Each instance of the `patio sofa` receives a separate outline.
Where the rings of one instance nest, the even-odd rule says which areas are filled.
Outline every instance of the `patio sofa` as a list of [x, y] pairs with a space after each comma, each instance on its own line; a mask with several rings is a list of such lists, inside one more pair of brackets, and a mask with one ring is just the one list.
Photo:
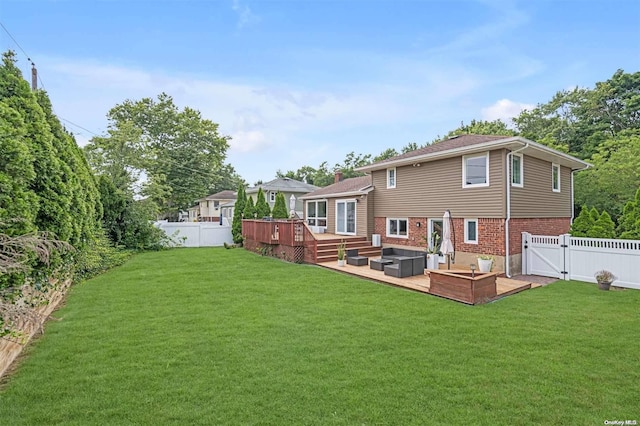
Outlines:
[[390, 260], [394, 263], [384, 266], [384, 274], [401, 278], [416, 275], [420, 275], [424, 274], [426, 255], [426, 253], [422, 251], [388, 247], [388, 248], [381, 248], [381, 259], [386, 260]]

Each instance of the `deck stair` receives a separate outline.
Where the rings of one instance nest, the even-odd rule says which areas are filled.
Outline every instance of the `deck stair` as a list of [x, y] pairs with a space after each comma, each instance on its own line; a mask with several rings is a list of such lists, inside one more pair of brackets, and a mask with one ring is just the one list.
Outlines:
[[373, 257], [380, 257], [381, 249], [380, 247], [373, 247], [370, 240], [369, 242], [365, 237], [351, 237], [347, 238], [341, 238], [318, 240], [317, 243], [317, 262], [319, 263], [337, 260], [337, 247], [344, 241], [347, 250], [357, 248], [360, 256]]

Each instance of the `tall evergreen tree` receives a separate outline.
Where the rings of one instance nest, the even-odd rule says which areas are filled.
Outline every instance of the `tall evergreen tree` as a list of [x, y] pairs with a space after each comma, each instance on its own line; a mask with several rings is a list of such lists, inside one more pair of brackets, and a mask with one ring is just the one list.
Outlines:
[[572, 236], [577, 237], [588, 237], [589, 233], [595, 222], [592, 217], [589, 210], [586, 206], [583, 206], [578, 216], [574, 220], [571, 226], [570, 232]]
[[282, 192], [277, 192], [276, 199], [272, 213], [273, 218], [279, 219], [288, 218], [289, 216], [284, 195]]
[[619, 238], [628, 239], [635, 239], [640, 240], [640, 188], [638, 188], [634, 198], [625, 205], [622, 216], [621, 216], [619, 225], [617, 230], [619, 234]]
[[258, 190], [256, 203], [255, 204], [255, 211], [258, 219], [262, 218], [267, 217], [271, 214], [271, 210], [267, 202], [263, 191], [261, 187]]
[[606, 211], [603, 211], [598, 219], [594, 224], [590, 231], [588, 236], [594, 238], [615, 238], [615, 225], [610, 216]]
[[246, 203], [247, 203], [245, 188], [243, 183], [239, 183], [238, 187], [236, 201], [234, 207], [234, 212], [232, 226], [232, 237], [235, 244], [242, 244], [243, 240], [242, 233], [242, 220]]
[[256, 209], [254, 204], [253, 199], [251, 196], [247, 196], [247, 201], [243, 210], [243, 217], [246, 219], [254, 219], [256, 216]]

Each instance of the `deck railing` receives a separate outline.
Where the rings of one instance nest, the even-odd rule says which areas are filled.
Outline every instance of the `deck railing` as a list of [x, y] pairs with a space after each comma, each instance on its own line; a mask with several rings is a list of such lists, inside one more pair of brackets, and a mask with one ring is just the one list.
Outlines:
[[310, 263], [316, 263], [317, 243], [313, 234], [308, 228], [303, 220], [297, 219], [292, 220], [243, 220], [242, 225], [242, 234], [244, 239], [258, 243], [274, 245], [279, 245], [291, 247], [298, 247], [301, 255], [304, 250], [304, 261]]
[[243, 237], [248, 238], [257, 242], [267, 244], [281, 244], [291, 246], [301, 246], [304, 242], [304, 221], [300, 220], [243, 220]]

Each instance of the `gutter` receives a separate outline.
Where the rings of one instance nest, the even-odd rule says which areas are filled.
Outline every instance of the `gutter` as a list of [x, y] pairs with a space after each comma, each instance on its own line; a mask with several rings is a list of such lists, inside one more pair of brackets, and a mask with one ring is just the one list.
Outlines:
[[[514, 154], [524, 150], [530, 146], [528, 141], [524, 146], [514, 151], [509, 152], [506, 157], [506, 208], [505, 233], [505, 274], [507, 278], [512, 278], [509, 269], [510, 243], [509, 234], [509, 224], [511, 217], [511, 177], [512, 158]], [[525, 176], [521, 176], [522, 179]]]
[[339, 198], [353, 196], [362, 195], [366, 195], [371, 192], [374, 188], [373, 186], [369, 186], [358, 190], [340, 193], [332, 193], [322, 194], [310, 196], [302, 196], [297, 199], [304, 200], [322, 199], [329, 198]]
[[[546, 146], [519, 136], [515, 136], [497, 140], [446, 150], [394, 160], [384, 160], [387, 162], [377, 163], [356, 168], [355, 171], [366, 172], [370, 172], [378, 170], [383, 170], [390, 167], [399, 167], [421, 162], [433, 161], [444, 158], [452, 157], [487, 150], [505, 148], [514, 143], [521, 144], [526, 144], [527, 147], [558, 156], [567, 162], [584, 164], [588, 166], [589, 164], [570, 155], [553, 149]], [[572, 167], [564, 163], [565, 167]]]

